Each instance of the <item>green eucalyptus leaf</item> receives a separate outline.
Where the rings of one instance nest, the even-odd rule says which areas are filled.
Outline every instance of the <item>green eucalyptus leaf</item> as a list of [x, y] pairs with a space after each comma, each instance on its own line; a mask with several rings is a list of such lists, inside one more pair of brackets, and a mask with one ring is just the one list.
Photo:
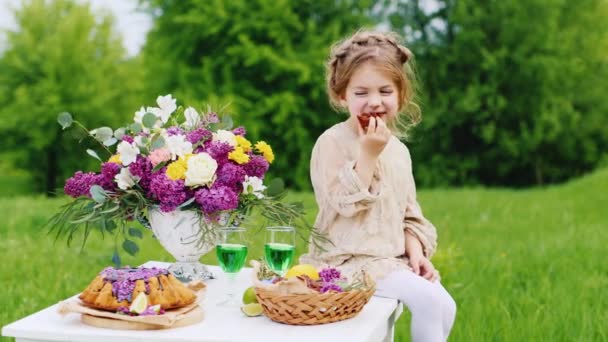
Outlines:
[[101, 159], [95, 151], [91, 149], [87, 149], [86, 152], [88, 154], [96, 159], [100, 161], [102, 161]]
[[103, 145], [107, 146], [111, 146], [114, 145], [117, 141], [117, 139], [113, 137], [107, 140], [103, 141]]
[[122, 245], [123, 249], [132, 256], [134, 256], [138, 253], [139, 249], [138, 245], [133, 241], [128, 239], [125, 239]]
[[266, 191], [267, 195], [272, 197], [278, 195], [284, 191], [284, 184], [283, 180], [279, 178], [276, 178], [271, 181], [267, 187]]
[[142, 239], [143, 238], [143, 234], [140, 229], [134, 228], [129, 228], [128, 232], [130, 236], [135, 237]]
[[107, 193], [105, 191], [101, 186], [97, 185], [92, 185], [89, 191], [94, 201], [98, 203], [102, 203], [106, 201], [107, 197]]
[[135, 134], [137, 134], [141, 132], [142, 128], [141, 124], [137, 123], [135, 123], [130, 126], [130, 130]]
[[111, 220], [107, 220], [106, 222], [105, 220], [105, 230], [109, 232], [109, 233], [113, 233], [117, 226], [115, 222]]
[[142, 123], [144, 127], [149, 128], [153, 128], [156, 123], [158, 119], [159, 118], [155, 115], [151, 113], [147, 113], [143, 116], [142, 121]]
[[224, 115], [222, 118], [222, 125], [223, 129], [228, 130], [232, 129], [233, 125], [234, 125], [233, 120], [230, 115]]
[[95, 139], [101, 142], [103, 142], [109, 140], [113, 135], [113, 131], [111, 128], [107, 127], [101, 127], [97, 129], [96, 128], [94, 135], [95, 135]]
[[115, 266], [115, 268], [120, 268], [121, 266], [121, 259], [119, 254], [117, 250], [115, 250], [113, 254], [112, 259], [111, 259]]
[[70, 113], [66, 112], [63, 112], [59, 114], [57, 120], [58, 122], [64, 130], [72, 125], [73, 121], [73, 119]]
[[114, 132], [114, 137], [119, 140], [125, 135], [126, 129], [122, 127], [117, 129]]
[[162, 148], [165, 146], [165, 141], [163, 137], [162, 136], [158, 136], [152, 140], [152, 144], [151, 149], [154, 150]]

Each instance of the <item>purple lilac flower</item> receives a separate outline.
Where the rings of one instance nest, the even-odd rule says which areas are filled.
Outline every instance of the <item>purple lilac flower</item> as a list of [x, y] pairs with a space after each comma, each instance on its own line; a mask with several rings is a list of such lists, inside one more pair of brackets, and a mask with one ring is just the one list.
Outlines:
[[339, 280], [341, 279], [341, 275], [340, 271], [334, 268], [324, 268], [326, 269], [322, 269], [319, 273], [320, 278], [326, 283], [331, 283], [335, 281], [335, 280]]
[[186, 140], [193, 144], [210, 139], [212, 137], [212, 133], [208, 130], [203, 128], [198, 128], [186, 134]]
[[265, 174], [269, 168], [269, 164], [263, 156], [255, 155], [251, 155], [248, 163], [244, 164], [244, 168], [247, 175], [251, 177], [257, 177], [263, 179]]
[[332, 283], [324, 283], [320, 290], [320, 293], [325, 293], [329, 291], [342, 292], [343, 292], [343, 290], [339, 285]]
[[219, 166], [220, 166], [228, 162], [228, 153], [234, 150], [232, 146], [226, 143], [218, 141], [211, 141], [205, 144], [205, 150], [212, 158], [216, 160]]
[[101, 170], [101, 174], [99, 176], [99, 184], [104, 190], [113, 191], [115, 190], [117, 185], [114, 180], [115, 176], [120, 172], [121, 166], [115, 163], [106, 162], [102, 164]]
[[166, 131], [169, 137], [170, 136], [181, 135], [183, 134], [183, 130], [180, 128], [176, 126], [171, 126], [173, 127], [169, 127]]
[[195, 192], [196, 201], [200, 206], [204, 213], [211, 214], [218, 211], [236, 209], [238, 205], [238, 195], [229, 187], [219, 185], [217, 186], [213, 186], [211, 189], [203, 188]]
[[129, 165], [129, 170], [131, 174], [140, 178], [139, 182], [140, 186], [145, 190], [143, 191], [148, 191], [151, 179], [153, 166], [149, 159], [141, 155], [138, 155], [136, 161]]
[[134, 140], [132, 136], [127, 135], [123, 135], [122, 139], [121, 140], [126, 142], [130, 144], [134, 142]]
[[160, 202], [160, 209], [164, 212], [171, 212], [181, 204], [186, 201], [188, 197], [189, 197], [184, 185], [184, 180], [172, 180], [167, 177], [165, 172], [167, 168], [163, 168], [158, 172], [154, 173], [151, 177], [149, 185], [148, 194], [151, 198]]
[[203, 120], [203, 124], [206, 126], [210, 124], [218, 123], [220, 122], [218, 117], [216, 113], [210, 113], [206, 115]]
[[227, 162], [218, 168], [217, 174], [217, 178], [215, 184], [221, 185], [229, 187], [236, 192], [239, 193], [242, 191], [242, 182], [244, 181], [246, 174], [244, 168], [231, 162]]
[[64, 188], [64, 192], [68, 195], [75, 198], [83, 196], [91, 197], [89, 190], [90, 191], [91, 186], [98, 184], [100, 179], [100, 175], [92, 172], [83, 173], [82, 171], [77, 171], [74, 176], [66, 180]]
[[246, 131], [244, 127], [241, 126], [236, 128], [231, 132], [236, 135], [244, 136], [246, 135]]

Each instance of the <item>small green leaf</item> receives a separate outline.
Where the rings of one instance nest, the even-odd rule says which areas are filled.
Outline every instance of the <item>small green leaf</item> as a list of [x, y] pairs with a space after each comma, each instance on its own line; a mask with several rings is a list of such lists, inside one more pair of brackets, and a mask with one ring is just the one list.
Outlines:
[[158, 164], [152, 169], [152, 173], [153, 173], [159, 170], [168, 164], [168, 162], [166, 161], [164, 162], [162, 162]]
[[140, 133], [142, 129], [142, 127], [139, 123], [135, 123], [131, 125], [130, 128], [133, 133], [136, 134]]
[[140, 229], [134, 228], [129, 228], [128, 232], [130, 236], [135, 237], [142, 239], [143, 238], [143, 234]]
[[159, 149], [165, 146], [165, 142], [163, 137], [161, 136], [159, 136], [154, 139], [153, 138], [151, 149], [154, 150]]
[[105, 191], [101, 186], [97, 185], [92, 185], [89, 191], [93, 199], [94, 200], [98, 203], [102, 203], [106, 201], [107, 195]]
[[114, 230], [118, 226], [113, 222], [115, 221], [107, 220], [109, 221], [105, 221], [105, 230], [112, 234]]
[[134, 256], [138, 253], [139, 249], [138, 245], [133, 241], [131, 240], [125, 239], [122, 245], [123, 249], [132, 256]]
[[61, 126], [63, 130], [64, 130], [72, 125], [73, 121], [73, 119], [70, 113], [66, 112], [63, 112], [59, 114], [57, 120], [58, 122]]
[[114, 132], [114, 137], [119, 140], [125, 135], [126, 129], [122, 127], [117, 129]]
[[101, 127], [97, 129], [96, 128], [94, 135], [95, 135], [95, 139], [101, 142], [103, 142], [109, 140], [113, 135], [113, 131], [111, 128], [107, 127]]
[[192, 203], [195, 199], [195, 197], [193, 197], [191, 198], [180, 205], [179, 204], [178, 209], [180, 209]]
[[102, 161], [101, 159], [94, 150], [90, 149], [88, 149], [86, 150], [87, 154], [88, 154], [96, 159], [100, 161]]
[[232, 129], [233, 125], [234, 125], [233, 120], [230, 115], [224, 115], [222, 118], [222, 123], [223, 129], [228, 130]]
[[266, 191], [267, 191], [267, 195], [272, 197], [278, 195], [284, 191], [284, 184], [283, 180], [279, 178], [274, 178], [269, 184]]
[[113, 137], [105, 141], [103, 141], [103, 145], [107, 146], [111, 146], [115, 144], [117, 141], [117, 139]]
[[113, 254], [112, 259], [111, 259], [115, 266], [115, 268], [120, 268], [121, 266], [121, 259], [119, 254], [117, 250], [115, 250]]
[[142, 123], [144, 127], [149, 128], [153, 128], [156, 123], [158, 119], [159, 118], [155, 115], [151, 113], [147, 113], [143, 116], [142, 121]]

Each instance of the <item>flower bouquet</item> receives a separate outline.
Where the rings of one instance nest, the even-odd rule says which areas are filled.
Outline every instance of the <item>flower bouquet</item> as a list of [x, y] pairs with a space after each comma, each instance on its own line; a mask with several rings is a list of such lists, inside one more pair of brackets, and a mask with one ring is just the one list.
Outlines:
[[[109, 127], [88, 130], [68, 113], [59, 114], [58, 122], [64, 129], [77, 125], [99, 142], [108, 157], [102, 159], [96, 151], [89, 149], [87, 153], [101, 162], [100, 173], [78, 171], [65, 182], [64, 192], [75, 199], [65, 205], [48, 223], [58, 237], [66, 236], [69, 243], [78, 231], [83, 235], [83, 246], [92, 230], [122, 236], [122, 248], [132, 256], [140, 250], [135, 239], [144, 236], [140, 230], [129, 225], [133, 220], [152, 230], [161, 243], [178, 261], [170, 269], [181, 281], [213, 277], [197, 260], [215, 246], [215, 227], [238, 226], [256, 207], [267, 220], [284, 224], [294, 224], [309, 228], [303, 218], [303, 205], [285, 202], [282, 180], [278, 179], [266, 183], [265, 176], [275, 157], [272, 148], [264, 141], [250, 142], [243, 127], [232, 129], [232, 119], [228, 116], [219, 117], [212, 111], [201, 113], [191, 107], [177, 106], [175, 97], [169, 95], [157, 97], [157, 107], [143, 107], [135, 113], [133, 123], [115, 130]], [[116, 246], [113, 257], [114, 264], [120, 265], [120, 255]]]
[[257, 300], [262, 307], [264, 314], [274, 321], [295, 325], [311, 325], [329, 323], [343, 320], [356, 316], [370, 299], [375, 290], [375, 282], [363, 271], [357, 273], [350, 279], [343, 277], [339, 270], [332, 268], [325, 268], [318, 271], [311, 265], [296, 265], [286, 273], [285, 277], [281, 277], [275, 274], [263, 263], [252, 259], [251, 263], [254, 269], [254, 283]]

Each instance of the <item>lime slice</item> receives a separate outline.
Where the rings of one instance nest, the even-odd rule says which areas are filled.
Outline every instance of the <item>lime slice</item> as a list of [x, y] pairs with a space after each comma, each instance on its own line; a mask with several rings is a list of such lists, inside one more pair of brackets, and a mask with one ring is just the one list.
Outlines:
[[249, 287], [243, 294], [243, 299], [242, 297], [243, 304], [259, 303], [258, 302], [254, 287]]
[[242, 312], [247, 316], [250, 317], [260, 316], [263, 312], [263, 310], [262, 306], [258, 303], [252, 303], [250, 304], [246, 304], [241, 307]]
[[160, 303], [155, 305], [149, 307], [149, 309], [151, 309], [154, 313], [159, 314], [161, 307]]
[[139, 314], [145, 311], [148, 306], [148, 302], [147, 297], [144, 292], [140, 292], [133, 302], [129, 308], [129, 311], [135, 313]]

